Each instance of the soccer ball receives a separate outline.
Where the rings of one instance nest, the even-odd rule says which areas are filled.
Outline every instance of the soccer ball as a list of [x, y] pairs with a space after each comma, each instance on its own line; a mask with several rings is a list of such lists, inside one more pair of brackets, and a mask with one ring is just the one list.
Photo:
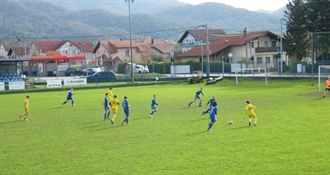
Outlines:
[[233, 120], [229, 120], [228, 124], [230, 125], [233, 124]]
[[156, 81], [160, 79], [158, 77], [154, 78], [156, 79]]

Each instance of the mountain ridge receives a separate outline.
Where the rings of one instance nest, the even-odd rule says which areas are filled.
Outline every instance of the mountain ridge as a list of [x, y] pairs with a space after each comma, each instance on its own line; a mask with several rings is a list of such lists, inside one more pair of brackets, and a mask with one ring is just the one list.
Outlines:
[[[0, 28], [0, 38], [14, 38], [17, 36], [28, 38], [64, 38], [90, 36], [94, 40], [98, 39], [100, 35], [105, 35], [110, 39], [127, 39], [129, 34], [128, 29], [129, 25], [128, 14], [116, 13], [103, 8], [76, 9], [76, 6], [71, 9], [60, 4], [64, 1], [46, 0], [1, 0], [0, 4], [2, 8], [0, 12], [1, 25]], [[244, 9], [240, 9], [220, 3], [205, 3], [197, 5], [191, 5], [183, 3], [176, 4], [177, 0], [170, 0], [168, 1], [160, 1], [170, 5], [160, 9], [156, 8], [139, 13], [133, 13], [131, 16], [133, 39], [141, 39], [147, 37], [159, 38], [169, 40], [176, 40], [187, 30], [195, 28], [199, 25], [207, 23], [209, 28], [219, 28], [228, 33], [237, 32], [242, 32], [245, 27], [250, 31], [265, 30], [269, 30], [275, 33], [280, 29], [276, 15], [254, 12]], [[141, 9], [149, 9], [157, 6], [159, 1], [151, 0], [149, 4], [155, 3], [147, 8], [142, 6]], [[79, 2], [76, 0], [65, 0], [70, 8], [70, 3]], [[128, 10], [127, 3], [122, 2], [122, 7]], [[78, 1], [82, 3], [91, 1]], [[97, 7], [101, 4], [93, 4]], [[104, 1], [95, 1], [99, 3]]]

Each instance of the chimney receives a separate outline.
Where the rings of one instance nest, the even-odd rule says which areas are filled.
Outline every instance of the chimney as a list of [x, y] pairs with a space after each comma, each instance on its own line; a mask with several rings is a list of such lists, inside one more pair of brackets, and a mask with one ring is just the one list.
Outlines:
[[154, 44], [154, 39], [152, 38], [151, 40], [151, 44]]

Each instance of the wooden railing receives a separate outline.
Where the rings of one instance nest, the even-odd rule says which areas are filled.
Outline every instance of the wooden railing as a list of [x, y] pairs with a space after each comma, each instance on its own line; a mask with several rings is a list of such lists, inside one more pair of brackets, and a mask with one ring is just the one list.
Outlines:
[[276, 47], [258, 47], [256, 48], [255, 49], [255, 53], [259, 53], [270, 52], [277, 52]]

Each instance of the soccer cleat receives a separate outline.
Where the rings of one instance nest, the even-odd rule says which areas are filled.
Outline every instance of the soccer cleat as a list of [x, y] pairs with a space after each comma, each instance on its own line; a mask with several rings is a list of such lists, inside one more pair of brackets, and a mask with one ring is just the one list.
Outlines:
[[150, 115], [150, 119], [151, 118], [154, 116]]
[[254, 122], [254, 126], [257, 126], [256, 122], [255, 124]]
[[212, 130], [208, 129], [207, 132], [210, 132]]
[[203, 111], [202, 114], [203, 115], [206, 113]]
[[189, 102], [188, 107], [190, 107], [191, 103], [190, 104]]
[[251, 122], [249, 122], [249, 126], [251, 126]]
[[24, 121], [28, 121], [27, 117], [26, 119], [25, 117]]
[[111, 124], [114, 124], [114, 122], [115, 121], [111, 120]]
[[325, 96], [322, 97], [325, 98]]
[[199, 107], [202, 107], [200, 104]]
[[20, 121], [22, 118], [22, 116], [19, 116]]
[[124, 126], [124, 121], [120, 122], [122, 123], [122, 126]]

